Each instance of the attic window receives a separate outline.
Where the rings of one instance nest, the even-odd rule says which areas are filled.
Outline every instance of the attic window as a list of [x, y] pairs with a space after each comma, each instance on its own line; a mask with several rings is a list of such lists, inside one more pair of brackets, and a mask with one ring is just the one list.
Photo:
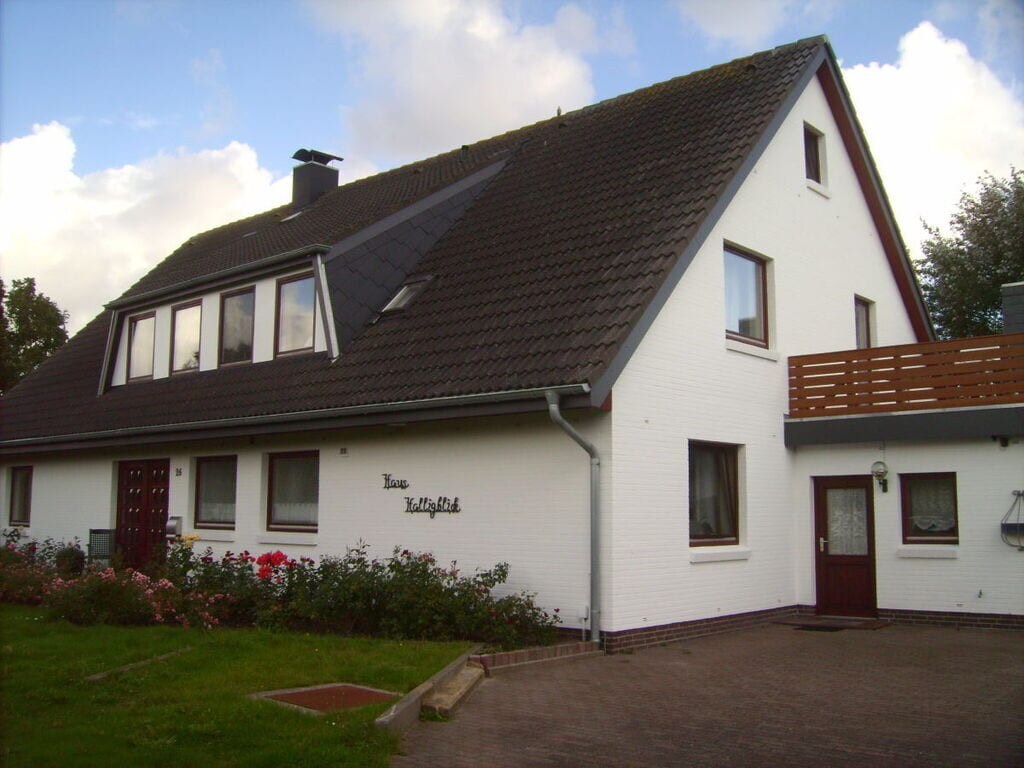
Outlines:
[[426, 286], [430, 278], [421, 278], [414, 281], [411, 281], [402, 286], [396, 294], [386, 306], [381, 310], [382, 314], [405, 309]]
[[804, 122], [805, 177], [810, 181], [825, 185], [825, 179], [823, 157], [823, 133]]

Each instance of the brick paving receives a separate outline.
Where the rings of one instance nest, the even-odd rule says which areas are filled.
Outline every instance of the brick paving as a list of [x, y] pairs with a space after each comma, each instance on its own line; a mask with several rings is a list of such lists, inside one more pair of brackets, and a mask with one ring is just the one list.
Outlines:
[[393, 757], [391, 768], [543, 766], [958, 766], [1024, 766], [1024, 633], [1004, 630], [895, 626], [875, 631], [808, 632], [781, 625], [767, 625], [737, 632], [689, 640], [623, 654], [525, 668], [485, 680], [448, 723], [420, 722], [403, 739], [403, 754]]

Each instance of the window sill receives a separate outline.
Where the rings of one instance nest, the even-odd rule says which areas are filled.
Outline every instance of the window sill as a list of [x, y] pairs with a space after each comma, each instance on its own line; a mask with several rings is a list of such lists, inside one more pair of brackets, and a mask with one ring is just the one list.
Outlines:
[[296, 546], [317, 546], [317, 533], [313, 532], [308, 533], [296, 532], [282, 532], [272, 531], [257, 536], [256, 541], [259, 544], [278, 544]]
[[812, 180], [808, 179], [806, 183], [808, 189], [826, 199], [830, 199], [831, 195], [829, 189], [825, 186]]
[[227, 542], [235, 542], [235, 532], [232, 530], [195, 529], [195, 533], [200, 536], [200, 541]]
[[746, 560], [750, 558], [752, 553], [748, 547], [742, 546], [729, 545], [720, 547], [704, 547], [697, 550], [691, 549], [689, 557], [691, 563], [716, 562]]
[[896, 554], [898, 558], [948, 559], [958, 559], [958, 545], [954, 544], [947, 544], [945, 545], [905, 545], [897, 547]]
[[726, 349], [775, 362], [780, 358], [775, 351], [726, 337]]

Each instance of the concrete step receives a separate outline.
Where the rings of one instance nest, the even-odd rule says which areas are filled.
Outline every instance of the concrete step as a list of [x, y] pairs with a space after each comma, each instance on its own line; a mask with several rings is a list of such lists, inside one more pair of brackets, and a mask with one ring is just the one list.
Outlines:
[[449, 680], [436, 688], [422, 700], [422, 706], [423, 710], [445, 717], [449, 717], [484, 677], [484, 671], [480, 666], [473, 664], [467, 664]]

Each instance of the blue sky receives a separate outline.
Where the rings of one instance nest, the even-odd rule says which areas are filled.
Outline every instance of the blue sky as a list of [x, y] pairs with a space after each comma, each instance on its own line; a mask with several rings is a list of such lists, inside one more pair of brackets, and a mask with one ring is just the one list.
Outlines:
[[1019, 0], [753, 0], [523, 1], [413, 0], [382, 2], [127, 0], [3, 0], [0, 14], [0, 277], [35, 275], [42, 289], [71, 310], [74, 329], [192, 233], [284, 201], [295, 148], [316, 147], [345, 156], [343, 177], [353, 178], [459, 145], [553, 114], [781, 43], [825, 32], [833, 44], [912, 251], [920, 241], [919, 217], [943, 224], [961, 191], [986, 169], [1000, 176], [1024, 159], [1024, 7]]

